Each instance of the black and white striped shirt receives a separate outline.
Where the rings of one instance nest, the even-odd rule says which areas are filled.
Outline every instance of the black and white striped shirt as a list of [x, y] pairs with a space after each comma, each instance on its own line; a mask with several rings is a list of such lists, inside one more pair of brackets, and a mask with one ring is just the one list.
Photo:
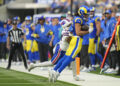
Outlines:
[[14, 30], [15, 29], [11, 29], [8, 33], [9, 38], [10, 36], [11, 42], [17, 43], [21, 43], [22, 41], [21, 35], [22, 37], [24, 34], [22, 30], [17, 28]]

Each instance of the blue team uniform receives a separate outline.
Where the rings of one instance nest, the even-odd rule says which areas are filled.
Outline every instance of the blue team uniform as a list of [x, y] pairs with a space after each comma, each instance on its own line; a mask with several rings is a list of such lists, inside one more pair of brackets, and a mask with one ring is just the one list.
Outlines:
[[[82, 45], [89, 45], [89, 34], [87, 34], [83, 36], [83, 40]], [[85, 23], [88, 25], [88, 22]]]
[[104, 40], [104, 36], [105, 32], [104, 33], [105, 29], [105, 25], [103, 24], [105, 24], [105, 20], [102, 20], [101, 23], [101, 27], [103, 31], [100, 33], [100, 43]]
[[17, 26], [19, 28], [21, 28], [22, 23], [18, 23]]
[[[2, 41], [2, 36], [0, 35], [0, 44]], [[2, 27], [0, 27], [0, 34], [2, 33]]]
[[53, 33], [54, 37], [53, 42], [53, 46], [55, 46], [60, 40], [60, 38], [58, 34], [59, 34], [59, 29], [60, 31], [61, 26], [62, 25], [58, 24], [54, 26], [53, 25], [51, 29]]
[[41, 43], [48, 44], [50, 42], [50, 38], [51, 37], [47, 36], [47, 34], [50, 30], [50, 29], [49, 25], [45, 24], [42, 26], [39, 24], [36, 26], [35, 33], [39, 35], [39, 38], [36, 38], [37, 41]]
[[102, 59], [102, 55], [100, 55], [97, 51], [97, 43], [98, 39], [95, 38], [97, 37], [96, 34], [97, 30], [96, 26], [96, 22], [101, 20], [100, 19], [98, 16], [94, 16], [93, 18], [89, 18], [89, 24], [90, 28], [93, 28], [93, 30], [90, 34], [89, 32], [89, 43], [88, 52], [90, 56], [92, 66], [96, 65], [95, 64], [95, 55], [99, 58], [102, 63], [103, 57]]
[[8, 31], [7, 28], [2, 28], [2, 33], [4, 33], [4, 35], [2, 37], [2, 41], [4, 44], [7, 40], [8, 35]]
[[60, 74], [62, 72], [65, 67], [73, 61], [75, 60], [75, 58], [80, 51], [82, 46], [83, 36], [77, 36], [76, 34], [75, 27], [75, 23], [80, 23], [78, 24], [85, 25], [86, 24], [85, 20], [81, 17], [76, 16], [73, 21], [73, 27], [72, 25], [73, 29], [72, 31], [74, 36], [73, 35], [69, 44], [69, 46], [65, 54], [58, 62], [54, 68], [54, 70], [59, 72]]
[[26, 39], [27, 43], [25, 51], [26, 50], [28, 54], [28, 57], [31, 63], [32, 62], [38, 60], [39, 60], [38, 46], [36, 40], [35, 41], [34, 37], [30, 36], [35, 32], [31, 29], [31, 23], [25, 26]]
[[80, 51], [82, 46], [83, 38], [83, 36], [77, 36], [76, 34], [75, 27], [75, 23], [80, 23], [78, 24], [85, 25], [86, 24], [85, 20], [82, 18], [77, 16], [77, 17], [74, 18], [73, 23], [73, 33], [74, 37], [73, 35], [68, 49], [66, 52], [67, 57], [68, 56], [72, 56], [70, 57], [75, 58]]
[[7, 26], [8, 32], [12, 27], [12, 25], [7, 24]]
[[94, 43], [98, 40], [95, 40], [96, 36], [97, 29], [96, 28], [96, 23], [94, 22], [99, 21], [100, 21], [99, 17], [97, 16], [96, 16], [92, 18], [89, 18], [89, 26], [94, 30], [90, 33], [89, 34], [89, 44], [88, 53], [95, 54], [96, 52], [96, 43]]
[[[111, 38], [113, 32], [116, 22], [115, 18], [113, 17], [108, 20], [107, 21], [106, 25], [104, 24], [105, 29], [104, 32], [105, 33], [104, 36], [104, 40]], [[106, 19], [105, 18], [105, 20], [106, 20]]]

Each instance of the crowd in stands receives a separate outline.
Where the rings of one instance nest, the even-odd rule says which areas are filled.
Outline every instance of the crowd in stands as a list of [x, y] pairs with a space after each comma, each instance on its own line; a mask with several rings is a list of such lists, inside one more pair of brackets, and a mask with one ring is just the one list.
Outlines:
[[[72, 6], [73, 12], [77, 12], [76, 11], [80, 6], [81, 5], [93, 6], [96, 7], [96, 12], [100, 12], [98, 13], [103, 12], [103, 9], [108, 8], [112, 8], [110, 7], [117, 9], [115, 10], [119, 10], [120, 12], [119, 7], [120, 9], [120, 1], [118, 0], [73, 0]], [[53, 0], [53, 2], [50, 7], [50, 12], [53, 13], [65, 13], [69, 11], [70, 11], [71, 7], [71, 0]]]

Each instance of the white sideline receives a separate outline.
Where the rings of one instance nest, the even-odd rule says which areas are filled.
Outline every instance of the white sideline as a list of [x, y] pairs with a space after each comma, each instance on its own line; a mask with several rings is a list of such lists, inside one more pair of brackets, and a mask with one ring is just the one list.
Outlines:
[[[120, 78], [116, 78], [108, 76], [100, 75], [93, 74], [87, 73], [80, 72], [82, 73], [80, 73], [80, 77], [83, 79], [85, 79], [85, 81], [76, 81], [73, 79], [72, 72], [71, 70], [64, 70], [58, 80], [59, 80], [71, 83], [82, 86], [120, 86]], [[43, 77], [48, 77], [48, 71], [46, 70], [40, 70], [40, 68], [37, 68], [33, 70], [30, 72], [29, 72], [26, 70], [25, 69], [23, 65], [13, 65], [12, 64], [11, 69], [19, 71], [28, 73], [36, 75], [45, 76]], [[1, 64], [0, 62], [0, 67], [6, 68], [7, 64], [8, 63], [3, 62]]]

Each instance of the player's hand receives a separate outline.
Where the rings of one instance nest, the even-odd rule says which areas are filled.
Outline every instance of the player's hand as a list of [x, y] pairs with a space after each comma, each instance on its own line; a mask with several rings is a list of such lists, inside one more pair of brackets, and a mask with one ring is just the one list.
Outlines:
[[68, 37], [65, 39], [69, 44], [71, 40], [71, 35], [70, 37]]
[[52, 41], [50, 41], [49, 44], [50, 47], [52, 47]]
[[25, 42], [23, 47], [26, 48], [27, 44]]
[[93, 28], [89, 28], [89, 32], [90, 34], [93, 30]]
[[89, 26], [87, 25], [83, 25], [81, 28], [82, 31], [88, 31], [89, 30]]
[[105, 45], [105, 41], [102, 41], [102, 44]]

